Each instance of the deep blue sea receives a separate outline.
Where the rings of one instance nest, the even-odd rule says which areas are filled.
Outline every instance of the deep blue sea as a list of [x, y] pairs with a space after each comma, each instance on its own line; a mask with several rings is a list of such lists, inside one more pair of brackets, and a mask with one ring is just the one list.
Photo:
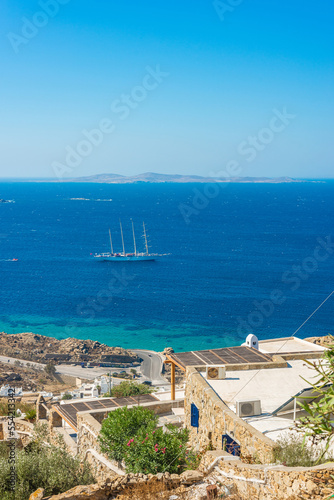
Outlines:
[[[0, 199], [14, 199], [15, 203], [0, 203], [0, 270], [1, 274], [0, 305], [0, 331], [11, 333], [30, 331], [59, 338], [88, 338], [127, 348], [143, 348], [159, 350], [171, 345], [176, 351], [215, 348], [240, 344], [251, 331], [261, 339], [291, 335], [334, 289], [334, 251], [330, 244], [333, 231], [334, 199], [334, 181], [320, 183], [260, 184], [227, 184], [206, 187], [202, 184], [146, 184], [118, 185], [63, 183], [0, 183]], [[146, 223], [152, 252], [164, 254], [154, 262], [115, 263], [94, 261], [91, 254], [109, 250], [108, 228], [112, 229], [115, 249], [122, 249], [118, 219], [122, 220], [126, 250], [132, 252], [131, 217], [134, 223], [139, 244], [142, 221]], [[333, 333], [334, 294], [297, 334], [303, 337]], [[17, 257], [17, 262], [7, 261]]]

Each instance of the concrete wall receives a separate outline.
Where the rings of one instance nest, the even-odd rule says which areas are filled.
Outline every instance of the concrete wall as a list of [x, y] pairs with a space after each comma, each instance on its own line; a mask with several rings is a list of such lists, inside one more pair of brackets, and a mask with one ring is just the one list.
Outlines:
[[[241, 453], [245, 455], [256, 455], [261, 463], [272, 463], [273, 451], [276, 445], [275, 442], [268, 438], [245, 422], [227, 407], [197, 370], [192, 367], [188, 367], [186, 373], [185, 412], [185, 426], [190, 429], [190, 441], [192, 446], [196, 449], [203, 449], [211, 443], [215, 449], [222, 450], [222, 435], [228, 433], [241, 447]], [[199, 411], [199, 425], [198, 429], [191, 426], [190, 414], [191, 408], [191, 403], [195, 404]]]

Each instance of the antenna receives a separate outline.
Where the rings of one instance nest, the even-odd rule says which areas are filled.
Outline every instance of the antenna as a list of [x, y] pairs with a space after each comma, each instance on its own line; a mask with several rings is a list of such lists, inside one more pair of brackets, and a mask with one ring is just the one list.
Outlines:
[[123, 254], [125, 257], [125, 250], [124, 243], [123, 232], [122, 228], [121, 221], [119, 221], [120, 223], [121, 236], [122, 240]]
[[135, 236], [134, 227], [133, 221], [131, 218], [132, 227], [133, 237], [134, 247], [134, 251], [135, 255], [137, 255], [136, 244]]
[[110, 244], [111, 248], [111, 254], [115, 253], [113, 251], [112, 239], [111, 234], [111, 230], [109, 229]]

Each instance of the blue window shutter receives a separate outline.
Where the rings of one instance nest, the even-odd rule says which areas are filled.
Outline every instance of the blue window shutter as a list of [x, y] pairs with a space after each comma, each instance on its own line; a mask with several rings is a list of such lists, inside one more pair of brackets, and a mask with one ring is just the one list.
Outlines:
[[224, 448], [224, 444], [225, 444], [227, 452], [235, 456], [240, 456], [241, 451], [240, 449], [240, 445], [235, 441], [227, 434], [223, 434], [225, 435], [222, 435], [222, 444]]
[[195, 404], [193, 402], [191, 405], [191, 426], [194, 427], [199, 427], [199, 411]]

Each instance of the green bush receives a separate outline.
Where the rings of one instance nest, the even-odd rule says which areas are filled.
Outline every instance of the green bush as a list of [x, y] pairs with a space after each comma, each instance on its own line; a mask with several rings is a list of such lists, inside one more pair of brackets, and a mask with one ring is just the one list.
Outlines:
[[[304, 439], [302, 435], [290, 434], [282, 437], [277, 440], [278, 447], [275, 452], [275, 460], [288, 467], [311, 467], [319, 464], [319, 450], [313, 446], [308, 446], [304, 445]], [[330, 456], [326, 459], [322, 459], [321, 463], [331, 461]]]
[[56, 371], [56, 369], [53, 363], [49, 362], [44, 368], [44, 371], [49, 375], [52, 377], [55, 375]]
[[[31, 404], [17, 401], [15, 402], [15, 406], [16, 412], [19, 408], [23, 414], [31, 411], [35, 409], [35, 405]], [[4, 399], [0, 400], [0, 416], [7, 416], [9, 412], [8, 407], [8, 401], [7, 399]], [[18, 416], [17, 413], [16, 416]]]
[[62, 398], [62, 400], [71, 400], [73, 397], [71, 394], [67, 393], [65, 393]]
[[144, 394], [148, 394], [152, 392], [152, 388], [151, 388], [144, 384], [140, 384], [129, 381], [123, 381], [118, 385], [111, 388], [111, 391], [104, 395], [104, 397], [124, 397], [135, 396]]
[[158, 416], [148, 409], [139, 406], [129, 409], [125, 407], [110, 412], [107, 419], [102, 422], [100, 437], [101, 449], [112, 459], [119, 461], [124, 461], [127, 472], [142, 473], [154, 473], [167, 471], [171, 473], [179, 473], [198, 462], [198, 458], [192, 451], [187, 449], [189, 433], [188, 429], [178, 429], [172, 425], [167, 425], [165, 433], [162, 427], [157, 428]]
[[74, 458], [67, 453], [64, 441], [60, 435], [56, 444], [48, 443], [48, 447], [44, 443], [47, 438], [47, 426], [37, 426], [33, 442], [24, 449], [16, 451], [16, 458], [15, 462], [16, 474], [16, 478], [15, 493], [11, 492], [10, 487], [10, 465], [8, 461], [8, 445], [6, 450], [2, 449], [0, 457], [0, 496], [1, 500], [26, 500], [30, 494], [40, 487], [45, 488], [45, 496], [54, 495], [64, 492], [73, 487], [82, 484], [90, 484], [94, 482], [94, 478], [87, 463], [81, 464], [79, 460]]
[[155, 428], [159, 418], [151, 411], [140, 406], [129, 409], [126, 407], [120, 408], [109, 413], [108, 417], [103, 421], [100, 433], [100, 438], [101, 448], [103, 452], [107, 453], [110, 458], [117, 461], [122, 461], [126, 453], [128, 441], [142, 429], [147, 429], [146, 432], [152, 432]]
[[33, 408], [28, 410], [25, 412], [25, 419], [28, 420], [35, 420], [36, 418], [36, 410], [37, 409]]
[[185, 468], [187, 456], [187, 444], [189, 433], [188, 429], [179, 429], [172, 425], [168, 425], [165, 433], [162, 427], [157, 428], [151, 432], [147, 432], [146, 429], [141, 429], [135, 437], [130, 439], [127, 444], [127, 449], [124, 458], [127, 472], [153, 474], [161, 472], [180, 473]]

